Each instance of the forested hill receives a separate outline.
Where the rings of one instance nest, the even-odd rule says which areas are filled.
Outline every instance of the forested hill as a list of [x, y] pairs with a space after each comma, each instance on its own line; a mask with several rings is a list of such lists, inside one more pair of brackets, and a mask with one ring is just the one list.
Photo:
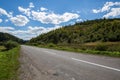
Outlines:
[[0, 32], [0, 43], [3, 43], [9, 41], [9, 40], [14, 41], [19, 43], [23, 43], [23, 40], [16, 37], [10, 34], [6, 33], [4, 33]]
[[47, 43], [62, 44], [67, 44], [65, 43], [72, 44], [77, 44], [89, 42], [94, 42], [99, 41], [106, 42], [108, 41], [113, 42], [120, 41], [120, 18], [116, 19], [100, 19], [88, 21], [83, 22], [79, 23], [74, 24], [76, 25], [71, 25], [60, 28], [49, 32], [38, 36], [39, 37], [34, 38], [30, 40], [30, 43]]

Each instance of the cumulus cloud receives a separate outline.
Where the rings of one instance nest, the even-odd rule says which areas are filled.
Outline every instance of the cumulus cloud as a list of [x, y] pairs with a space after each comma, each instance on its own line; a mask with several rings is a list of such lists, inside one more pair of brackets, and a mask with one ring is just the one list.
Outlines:
[[50, 27], [47, 28], [39, 26], [29, 26], [27, 32], [27, 33], [32, 34], [36, 36], [41, 35], [39, 34], [50, 32], [48, 31], [54, 30], [61, 27], [62, 26], [55, 25], [57, 26], [53, 27], [49, 28]]
[[29, 8], [34, 8], [35, 7], [33, 3], [31, 1], [29, 4]]
[[120, 2], [106, 2], [102, 8], [100, 9], [95, 9], [91, 10], [94, 12], [92, 13], [97, 13], [108, 12], [104, 15], [102, 16], [106, 18], [113, 17], [115, 17], [120, 15]]
[[46, 28], [38, 26], [32, 26], [34, 27], [30, 26], [29, 26], [27, 30], [17, 30], [12, 32], [12, 34], [13, 34], [19, 37], [20, 38], [25, 39], [23, 40], [28, 40], [41, 34], [49, 31], [53, 29], [47, 28]]
[[[2, 26], [2, 27], [0, 26], [0, 32], [3, 32], [3, 33], [8, 33], [18, 37], [25, 40], [28, 40], [32, 38], [26, 38], [26, 36], [28, 36], [28, 35], [26, 35], [27, 31], [23, 31], [23, 30], [15, 30], [15, 28], [12, 27], [8, 27], [6, 26], [6, 27], [5, 26]], [[29, 36], [30, 36], [30, 35]]]
[[0, 19], [0, 23], [4, 20]]
[[35, 26], [35, 27], [30, 26], [27, 28], [31, 31], [29, 32], [33, 32], [33, 33], [37, 31], [42, 31], [46, 29], [43, 27], [39, 27]]
[[[29, 7], [28, 8], [24, 8], [20, 6], [19, 5], [18, 9], [20, 13], [21, 11], [22, 15], [19, 15], [13, 16], [13, 12], [8, 12], [5, 10], [1, 8], [0, 9], [0, 15], [4, 15], [8, 17], [9, 18], [5, 19], [5, 22], [11, 21], [15, 26], [24, 26], [29, 22], [29, 18], [30, 19], [41, 22], [41, 23], [48, 24], [52, 24], [56, 25], [53, 27], [49, 27], [45, 28], [47, 27], [35, 26], [28, 26], [26, 30], [16, 30], [15, 28], [11, 27], [0, 27], [0, 32], [6, 32], [16, 36], [23, 39], [28, 40], [39, 35], [43, 33], [50, 32], [48, 31], [54, 30], [61, 27], [60, 25], [59, 27], [59, 24], [70, 21], [71, 20], [75, 19], [75, 20], [79, 19], [80, 15], [76, 13], [64, 12], [66, 13], [61, 14], [57, 14], [47, 9], [48, 8], [41, 7], [39, 11], [35, 11], [33, 10], [34, 6], [34, 4], [33, 3], [29, 3]], [[1, 20], [0, 22], [2, 22], [2, 18]]]
[[29, 8], [23, 8], [19, 6], [18, 9], [18, 10], [27, 16], [28, 16], [29, 18], [31, 13]]
[[56, 14], [52, 12], [53, 13], [45, 12], [40, 12], [32, 11], [32, 14], [33, 20], [41, 21], [39, 22], [47, 24], [49, 23], [54, 24], [59, 24], [65, 22], [67, 22], [71, 20], [79, 18], [79, 15], [74, 13], [69, 13], [67, 12], [61, 15], [60, 14]]
[[25, 26], [29, 21], [29, 20], [26, 16], [20, 15], [16, 15], [16, 17], [11, 17], [10, 20], [14, 25], [19, 26]]
[[49, 9], [42, 7], [39, 9], [42, 11], [47, 11]]
[[27, 36], [27, 38], [28, 40], [39, 35], [43, 33], [46, 33], [52, 30], [54, 30], [59, 28], [62, 27], [57, 25], [54, 27], [49, 28], [51, 27], [47, 28], [38, 26], [40, 27], [36, 26], [33, 27], [31, 26], [28, 27], [27, 34], [31, 36]]
[[6, 12], [7, 11], [1, 8], [0, 9], [0, 15], [8, 15], [8, 13]]
[[76, 22], [82, 22], [84, 20], [80, 19], [77, 19]]
[[20, 6], [19, 5], [18, 10], [30, 18], [32, 17], [30, 17], [31, 13], [31, 8], [34, 8], [34, 5], [31, 1], [29, 4], [29, 8], [24, 8]]
[[[71, 20], [79, 18], [79, 14], [75, 13], [72, 13], [66, 12], [62, 14], [55, 14], [54, 12], [50, 11], [46, 8], [42, 7], [41, 6], [40, 11], [35, 11], [30, 8], [31, 7], [27, 8], [24, 8], [19, 6], [18, 9], [18, 10], [30, 18], [30, 19], [38, 21], [44, 24], [50, 24], [48, 23], [53, 24], [58, 24], [70, 21]], [[32, 2], [31, 4], [33, 4]]]
[[6, 19], [5, 22], [8, 22], [10, 20]]
[[[25, 26], [29, 21], [29, 20], [26, 16], [20, 15], [16, 15], [16, 17], [13, 17], [13, 12], [9, 12], [9, 13], [5, 10], [1, 8], [0, 9], [0, 15], [4, 15], [8, 17], [9, 18], [4, 21], [7, 22], [8, 22], [9, 19], [14, 25], [19, 26]], [[27, 11], [21, 7], [18, 7], [20, 11], [26, 13], [24, 14], [29, 15], [31, 14], [27, 13], [29, 11]], [[0, 19], [0, 22], [2, 22], [2, 19]]]
[[0, 27], [0, 32], [4, 32], [11, 33], [9, 32], [16, 30], [12, 27]]
[[7, 11], [1, 8], [0, 9], [0, 15], [6, 15], [8, 17], [12, 17], [12, 14], [10, 13], [11, 14], [7, 13]]
[[[8, 33], [14, 35], [20, 38], [25, 40], [28, 40], [34, 37], [37, 36], [36, 33], [33, 33], [37, 31], [38, 32], [38, 30], [40, 30], [39, 27], [35, 27], [35, 28], [34, 27], [29, 27], [28, 30], [16, 30], [13, 27], [4, 27], [4, 26], [0, 27], [0, 32]], [[36, 28], [37, 28], [37, 29]]]
[[38, 26], [28, 26], [27, 30], [16, 30], [15, 28], [11, 27], [2, 27], [4, 26], [0, 27], [0, 32], [2, 32], [9, 33], [18, 37], [25, 40], [30, 40], [30, 39], [39, 35], [43, 33], [46, 33], [52, 30], [54, 30], [61, 27], [61, 26], [56, 25], [55, 27], [47, 27], [49, 28]]
[[120, 8], [112, 8], [110, 12], [104, 15], [103, 17], [107, 18], [112, 17], [120, 16]]
[[43, 33], [44, 33], [44, 30], [45, 32], [47, 28], [35, 26], [34, 27], [30, 26], [29, 26], [27, 31], [29, 34], [34, 35], [33, 37], [37, 36]]
[[108, 11], [110, 10], [112, 6], [120, 6], [120, 2], [106, 2], [102, 8], [100, 9], [93, 9], [93, 13], [98, 13]]

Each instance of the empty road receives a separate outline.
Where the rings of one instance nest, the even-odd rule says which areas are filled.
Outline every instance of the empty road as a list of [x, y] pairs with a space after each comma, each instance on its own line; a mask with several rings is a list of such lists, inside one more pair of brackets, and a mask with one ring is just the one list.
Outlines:
[[85, 54], [78, 54], [73, 52], [69, 52], [56, 50], [41, 48], [40, 48], [29, 46], [22, 45], [21, 47], [20, 56], [21, 54], [20, 60], [21, 64], [20, 73], [21, 71], [20, 79], [23, 80], [120, 80], [120, 58], [116, 58], [101, 56]]

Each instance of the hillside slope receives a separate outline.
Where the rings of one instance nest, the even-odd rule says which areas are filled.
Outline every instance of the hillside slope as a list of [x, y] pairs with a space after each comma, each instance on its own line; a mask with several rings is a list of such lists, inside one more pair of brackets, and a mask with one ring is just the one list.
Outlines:
[[4, 33], [0, 32], [0, 43], [3, 43], [9, 41], [9, 40], [14, 41], [19, 43], [23, 43], [23, 40], [16, 37], [10, 34], [6, 33]]
[[65, 27], [51, 31], [47, 33], [41, 35], [37, 37], [30, 40], [30, 43], [47, 43], [62, 44], [78, 44], [90, 42], [95, 42], [99, 41], [104, 42], [109, 42], [107, 41], [113, 42], [120, 41], [120, 19], [97, 19], [99, 20], [84, 21], [86, 22], [77, 23], [74, 25], [65, 26]]

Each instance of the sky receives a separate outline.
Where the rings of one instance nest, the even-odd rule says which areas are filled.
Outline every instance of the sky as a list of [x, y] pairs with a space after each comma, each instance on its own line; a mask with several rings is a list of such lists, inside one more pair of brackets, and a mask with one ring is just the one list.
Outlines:
[[72, 25], [76, 23], [77, 22], [82, 22], [82, 21], [98, 19], [103, 18], [120, 18], [120, 1], [118, 0], [0, 0], [0, 32], [9, 33], [20, 38], [25, 40], [29, 40], [43, 33], [46, 33], [52, 30], [62, 27], [66, 25]]

